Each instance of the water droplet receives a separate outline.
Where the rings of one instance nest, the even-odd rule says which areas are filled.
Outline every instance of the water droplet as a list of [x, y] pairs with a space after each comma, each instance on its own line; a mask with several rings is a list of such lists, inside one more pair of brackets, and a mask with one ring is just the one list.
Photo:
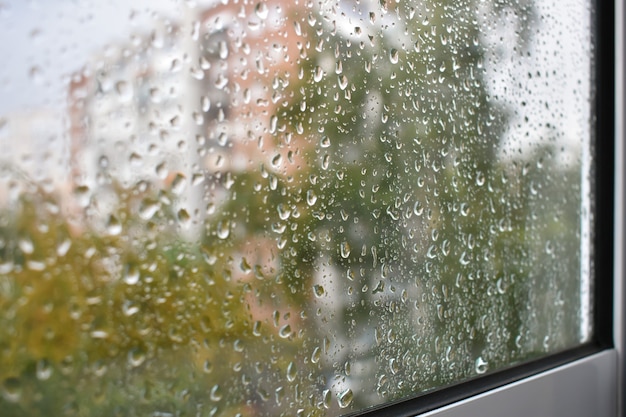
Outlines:
[[95, 339], [104, 339], [108, 338], [109, 335], [108, 332], [107, 332], [103, 330], [95, 330], [90, 332], [90, 336]]
[[282, 386], [280, 386], [275, 389], [275, 396], [276, 402], [279, 406], [280, 405], [283, 399], [285, 394], [284, 389]]
[[393, 375], [395, 375], [399, 372], [400, 368], [398, 362], [395, 358], [391, 358], [389, 361], [388, 366], [389, 364], [389, 369]]
[[131, 301], [127, 300], [123, 303], [122, 308], [122, 310], [123, 314], [127, 317], [129, 317], [139, 312], [139, 307], [135, 305], [131, 302]]
[[138, 283], [140, 278], [140, 273], [138, 268], [134, 265], [127, 265], [125, 268], [124, 275], [123, 279], [126, 284], [130, 285], [134, 285]]
[[159, 202], [149, 199], [144, 199], [141, 203], [139, 209], [139, 214], [142, 219], [146, 220], [150, 220], [159, 209]]
[[321, 357], [321, 351], [320, 347], [315, 347], [312, 353], [311, 358], [311, 362], [315, 364], [316, 364], [320, 361]]
[[399, 53], [397, 49], [393, 48], [390, 51], [390, 62], [393, 64], [397, 64], [399, 60]]
[[346, 390], [338, 394], [338, 404], [340, 408], [347, 408], [352, 402], [354, 397], [353, 393], [351, 389], [346, 389]]
[[23, 253], [26, 254], [32, 254], [34, 251], [34, 245], [31, 239], [27, 237], [23, 237], [18, 240], [18, 246]]
[[162, 101], [163, 97], [161, 90], [155, 87], [156, 88], [151, 88], [149, 91], [150, 98], [153, 103], [159, 103]]
[[324, 135], [321, 139], [320, 141], [320, 145], [322, 148], [326, 148], [330, 147], [331, 143], [330, 139], [328, 136]]
[[220, 89], [221, 90], [225, 88], [228, 83], [228, 79], [224, 74], [220, 73], [219, 73], [216, 78], [215, 83], [216, 88]]
[[476, 183], [479, 187], [480, 186], [484, 185], [485, 181], [485, 175], [480, 171], [479, 170], [476, 174]]
[[349, 257], [350, 256], [351, 248], [348, 242], [345, 241], [340, 244], [340, 251], [341, 255], [344, 259]]
[[343, 72], [343, 66], [342, 61], [337, 61], [335, 67], [335, 73], [338, 74], [342, 74]]
[[218, 45], [218, 50], [220, 59], [224, 59], [223, 60], [227, 58], [229, 54], [229, 50], [228, 45], [225, 41], [220, 41]]
[[268, 17], [269, 11], [267, 6], [265, 3], [259, 2], [255, 7], [255, 14], [261, 19], [265, 19]]
[[221, 400], [223, 396], [220, 386], [217, 384], [213, 386], [210, 392], [210, 399], [215, 402], [219, 401]]
[[314, 82], [318, 82], [322, 80], [324, 73], [323, 69], [319, 66], [316, 66], [314, 70], [313, 78]]
[[108, 234], [112, 236], [119, 235], [122, 231], [122, 226], [119, 220], [114, 215], [110, 215], [106, 225], [106, 227]]
[[41, 380], [45, 380], [49, 379], [52, 374], [52, 368], [51, 364], [48, 360], [44, 358], [45, 359], [41, 359], [37, 362], [36, 369], [36, 374], [38, 379]]
[[290, 362], [287, 368], [287, 379], [289, 382], [293, 382], [296, 378], [297, 374], [297, 371], [296, 366], [294, 362]]
[[482, 357], [478, 357], [475, 362], [475, 370], [477, 374], [484, 374], [488, 369], [488, 364]]
[[289, 217], [291, 213], [291, 210], [282, 203], [279, 203], [277, 207], [277, 209], [279, 216], [281, 220], [287, 220]]
[[307, 193], [306, 200], [307, 198], [307, 204], [310, 206], [316, 205], [315, 204], [317, 200], [317, 196], [313, 190], [308, 190]]
[[191, 222], [191, 217], [187, 211], [183, 208], [179, 210], [177, 214], [177, 218], [180, 224], [183, 228], [187, 228], [190, 226]]
[[342, 74], [338, 76], [338, 83], [339, 87], [341, 90], [345, 90], [347, 88], [348, 84], [348, 78], [344, 75]]
[[166, 178], [168, 174], [168, 170], [166, 167], [166, 166], [165, 162], [158, 164], [155, 169], [155, 171], [157, 175], [160, 179], [164, 179]]
[[300, 23], [297, 20], [293, 22], [294, 26], [294, 29], [297, 36], [302, 36], [302, 32]]
[[202, 96], [201, 99], [201, 107], [203, 112], [207, 112], [210, 110], [211, 104], [210, 98], [207, 96]]
[[325, 292], [324, 287], [320, 285], [314, 285], [313, 288], [314, 293], [317, 298], [318, 296], [318, 298], [323, 296]]
[[186, 178], [183, 174], [179, 173], [177, 173], [171, 184], [171, 189], [174, 194], [178, 195], [182, 194], [182, 193], [186, 187]]
[[39, 66], [34, 66], [30, 68], [29, 72], [29, 76], [34, 83], [39, 84], [43, 83], [44, 80], [42, 70]]
[[59, 243], [56, 250], [57, 256], [61, 257], [65, 256], [68, 252], [71, 246], [72, 242], [70, 239], [64, 239], [63, 241]]
[[180, 71], [182, 68], [182, 64], [181, 60], [176, 58], [172, 60], [170, 68], [170, 71], [174, 73]]
[[146, 358], [146, 353], [143, 349], [139, 348], [134, 348], [129, 351], [128, 356], [128, 363], [132, 368], [137, 367], [141, 365], [145, 362]]
[[255, 321], [252, 332], [254, 336], [258, 336], [257, 337], [261, 335], [261, 322], [259, 321]]
[[277, 154], [272, 158], [271, 162], [272, 166], [276, 167], [277, 168], [281, 165], [282, 161], [282, 156], [281, 154]]
[[505, 293], [507, 289], [507, 285], [505, 279], [502, 277], [501, 277], [497, 280], [496, 285], [496, 287], [499, 294], [503, 294]]
[[322, 169], [327, 170], [329, 166], [330, 160], [330, 156], [327, 154], [326, 153], [323, 157], [321, 167], [322, 165]]
[[292, 331], [291, 327], [289, 324], [285, 324], [287, 325], [282, 326], [279, 331], [279, 336], [282, 338], [287, 338], [291, 335]]
[[322, 403], [324, 408], [329, 409], [331, 406], [332, 395], [330, 390], [328, 389], [324, 389], [322, 395]]
[[226, 239], [229, 237], [230, 233], [230, 221], [228, 220], [223, 220], [218, 222], [217, 227], [217, 234], [218, 238], [222, 239]]
[[129, 101], [132, 97], [133, 93], [131, 85], [127, 82], [125, 81], [120, 81], [115, 84], [115, 89], [117, 93], [122, 101]]
[[219, 145], [222, 146], [226, 146], [228, 142], [228, 135], [224, 132], [223, 132], [218, 135], [218, 139], [217, 140]]
[[14, 377], [9, 377], [4, 380], [2, 387], [2, 392], [3, 396], [7, 401], [12, 402], [18, 402], [21, 396], [22, 391], [22, 387], [21, 382], [18, 378]]
[[469, 213], [469, 205], [466, 203], [461, 203], [460, 208], [460, 212], [462, 216], [466, 217]]

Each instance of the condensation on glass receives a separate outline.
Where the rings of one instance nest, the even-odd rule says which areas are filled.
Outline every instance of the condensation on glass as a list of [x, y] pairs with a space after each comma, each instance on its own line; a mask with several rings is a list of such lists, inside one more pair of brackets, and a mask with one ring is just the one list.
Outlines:
[[222, 416], [339, 415], [412, 396], [581, 344], [591, 338], [590, 285], [590, 46], [588, 5], [580, 2], [521, 1], [241, 1], [44, 2], [32, 0], [0, 3], [1, 56], [0, 95], [0, 407], [4, 416], [71, 415]]

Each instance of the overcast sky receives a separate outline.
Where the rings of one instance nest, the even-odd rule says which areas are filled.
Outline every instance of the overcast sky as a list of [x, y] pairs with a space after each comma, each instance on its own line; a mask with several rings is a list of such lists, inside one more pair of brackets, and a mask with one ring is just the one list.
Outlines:
[[3, 61], [0, 67], [0, 115], [33, 108], [48, 107], [58, 107], [65, 100], [68, 76], [79, 70], [108, 43], [126, 42], [132, 32], [142, 33], [150, 26], [156, 16], [170, 16], [175, 19], [180, 13], [181, 5], [190, 2], [173, 0], [109, 0], [105, 1], [65, 0], [34, 1], [30, 0], [0, 1], [0, 55]]

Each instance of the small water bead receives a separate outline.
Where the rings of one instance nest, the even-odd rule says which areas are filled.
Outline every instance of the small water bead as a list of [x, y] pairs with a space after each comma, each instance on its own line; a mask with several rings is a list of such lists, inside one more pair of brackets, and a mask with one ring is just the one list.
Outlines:
[[338, 83], [339, 87], [341, 90], [345, 90], [347, 88], [349, 81], [347, 77], [344, 75], [342, 74], [338, 76]]
[[340, 253], [342, 257], [342, 258], [346, 259], [350, 256], [351, 250], [351, 248], [348, 242], [345, 241], [340, 244]]
[[272, 166], [277, 168], [278, 166], [279, 168], [282, 163], [282, 156], [281, 154], [277, 154], [272, 158], [271, 162]]
[[21, 382], [18, 378], [14, 377], [9, 377], [4, 380], [2, 387], [2, 392], [3, 396], [7, 401], [15, 403], [19, 401], [21, 397], [22, 391], [22, 386]]
[[325, 154], [322, 159], [322, 165], [321, 163], [322, 169], [327, 170], [330, 164], [330, 156], [327, 154]]
[[316, 82], [320, 82], [322, 80], [324, 73], [323, 69], [319, 66], [316, 66], [314, 70], [313, 76], [313, 80]]
[[296, 378], [297, 375], [297, 371], [296, 366], [294, 362], [290, 362], [287, 368], [287, 379], [289, 382], [293, 382]]
[[140, 348], [134, 348], [129, 351], [128, 356], [128, 364], [133, 368], [141, 366], [145, 361], [146, 359], [146, 351]]
[[124, 316], [129, 317], [139, 312], [139, 307], [135, 305], [129, 300], [128, 300], [126, 301], [125, 301], [122, 307], [122, 311], [124, 315]]
[[43, 381], [49, 379], [52, 374], [52, 366], [48, 359], [43, 358], [45, 359], [41, 359], [37, 362], [36, 369], [36, 374], [38, 379]]
[[254, 336], [258, 336], [257, 337], [261, 335], [261, 322], [259, 321], [255, 321], [252, 332]]
[[140, 279], [140, 272], [138, 268], [134, 265], [127, 265], [125, 269], [123, 278], [125, 283], [129, 285], [134, 285], [138, 283]]
[[311, 355], [311, 362], [315, 364], [316, 364], [320, 361], [321, 357], [321, 351], [320, 347], [315, 347]]
[[29, 70], [28, 74], [30, 78], [34, 83], [38, 84], [42, 84], [44, 81], [43, 72], [40, 66], [32, 66]]
[[291, 326], [289, 324], [285, 324], [287, 325], [282, 326], [279, 331], [279, 336], [282, 338], [287, 338], [291, 336], [292, 332]]
[[307, 193], [306, 197], [307, 203], [310, 206], [316, 205], [315, 204], [317, 200], [317, 196], [313, 190], [308, 190]]
[[32, 254], [34, 251], [34, 245], [31, 239], [27, 237], [23, 237], [18, 240], [18, 246], [23, 253], [26, 254]]
[[182, 194], [184, 190], [186, 187], [186, 178], [183, 174], [179, 173], [177, 173], [171, 184], [171, 189], [174, 194], [178, 195]]
[[478, 357], [475, 362], [475, 370], [477, 374], [483, 374], [487, 372], [488, 368], [488, 364], [482, 357]]
[[324, 287], [320, 285], [314, 285], [313, 288], [314, 293], [316, 297], [320, 298], [320, 297], [324, 296], [325, 292]]
[[144, 220], [150, 220], [156, 214], [160, 207], [159, 202], [154, 200], [148, 199], [144, 199], [141, 203], [139, 209], [139, 216]]
[[390, 62], [393, 64], [397, 64], [399, 60], [399, 53], [397, 49], [393, 48], [390, 51], [390, 56], [389, 54], [390, 59]]
[[191, 217], [188, 212], [184, 209], [180, 209], [177, 214], [177, 218], [180, 225], [184, 228], [188, 228], [190, 225], [191, 221]]
[[338, 404], [340, 408], [347, 408], [353, 402], [354, 396], [354, 395], [351, 389], [347, 389], [338, 394], [337, 398], [338, 400]]
[[209, 97], [207, 96], [202, 96], [201, 99], [201, 107], [202, 111], [206, 113], [207, 112], [210, 110], [211, 106], [211, 102]]
[[212, 387], [212, 388], [210, 392], [210, 397], [211, 401], [217, 402], [221, 400], [223, 397], [222, 390], [221, 392], [221, 387], [217, 384]]
[[106, 229], [108, 234], [112, 236], [114, 236], [119, 235], [122, 231], [122, 225], [118, 218], [113, 215], [110, 215], [106, 225]]
[[223, 240], [228, 238], [230, 234], [230, 221], [226, 220], [218, 221], [216, 233], [218, 237], [218, 238], [223, 239]]
[[325, 389], [322, 393], [322, 404], [324, 408], [329, 409], [331, 406], [332, 394], [330, 390], [329, 389]]
[[287, 206], [282, 203], [279, 203], [277, 207], [278, 215], [279, 213], [279, 218], [282, 220], [286, 220], [290, 217], [291, 211]]
[[269, 12], [268, 8], [266, 4], [262, 2], [259, 2], [255, 7], [255, 12], [256, 16], [263, 20], [267, 18], [269, 14]]
[[223, 60], [227, 58], [229, 54], [229, 50], [227, 42], [223, 41], [220, 41], [218, 45], [219, 58]]
[[130, 84], [128, 82], [124, 81], [120, 81], [115, 84], [115, 89], [117, 93], [122, 101], [128, 101], [132, 98], [133, 94], [132, 88]]

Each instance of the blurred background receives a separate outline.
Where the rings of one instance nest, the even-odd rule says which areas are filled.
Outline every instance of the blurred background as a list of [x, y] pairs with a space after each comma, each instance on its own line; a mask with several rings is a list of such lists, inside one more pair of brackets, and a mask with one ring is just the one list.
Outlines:
[[328, 2], [166, 1], [57, 1], [0, 2], [1, 57], [0, 84], [0, 409], [5, 416], [69, 415], [227, 416], [340, 415], [419, 394], [586, 342], [590, 337], [589, 225], [591, 217], [590, 147], [591, 55], [588, 5], [571, 0], [555, 5], [543, 0], [394, 2], [389, 0]]

